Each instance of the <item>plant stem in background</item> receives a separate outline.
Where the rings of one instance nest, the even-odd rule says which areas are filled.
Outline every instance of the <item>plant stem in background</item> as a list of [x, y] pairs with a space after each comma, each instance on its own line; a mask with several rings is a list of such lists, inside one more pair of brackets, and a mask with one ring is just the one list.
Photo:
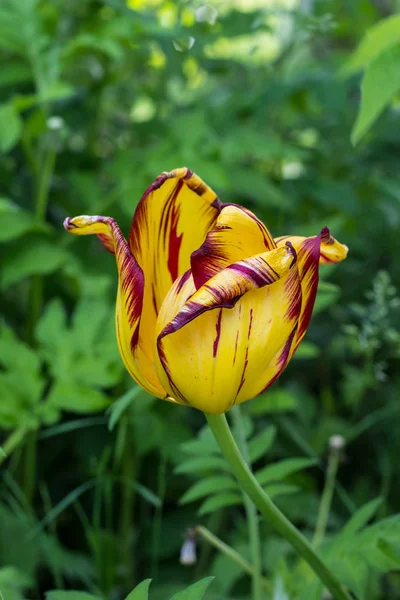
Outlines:
[[152, 564], [151, 571], [153, 580], [157, 580], [159, 567], [160, 556], [160, 545], [162, 521], [163, 507], [166, 489], [166, 469], [167, 461], [162, 447], [160, 451], [161, 452], [158, 473], [158, 477], [157, 494], [160, 500], [160, 505], [156, 507], [155, 512], [153, 528], [152, 549]]
[[225, 415], [217, 415], [205, 414], [208, 423], [219, 445], [222, 452], [243, 490], [252, 500], [261, 513], [269, 522], [273, 528], [289, 542], [296, 551], [310, 566], [321, 581], [331, 593], [335, 600], [351, 600], [349, 596], [336, 577], [320, 558], [306, 539], [281, 512], [275, 505], [259, 484], [245, 462], [230, 431]]
[[134, 572], [135, 562], [133, 548], [134, 526], [133, 512], [134, 508], [135, 494], [134, 488], [126, 483], [136, 480], [137, 473], [136, 454], [134, 444], [134, 436], [129, 430], [129, 415], [123, 415], [120, 421], [118, 434], [123, 436], [123, 450], [120, 469], [121, 471], [121, 511], [119, 528], [122, 551], [121, 555], [125, 564], [125, 570], [126, 574], [124, 578], [126, 589], [131, 589], [134, 584], [135, 573]]
[[[252, 583], [253, 600], [262, 600], [261, 578], [262, 574], [261, 555], [261, 548], [259, 527], [257, 511], [256, 507], [247, 494], [243, 492], [246, 515], [249, 537], [251, 554], [253, 566]], [[240, 405], [233, 407], [231, 412], [234, 425], [234, 433], [238, 447], [250, 470], [250, 461], [241, 412]]]
[[321, 498], [312, 545], [315, 548], [319, 547], [323, 541], [327, 527], [332, 500], [336, 481], [336, 477], [340, 460], [341, 452], [344, 446], [344, 439], [340, 436], [332, 436], [329, 442], [330, 450], [328, 460], [328, 464], [323, 492]]
[[[46, 150], [39, 179], [35, 205], [35, 218], [38, 223], [43, 223], [45, 219], [52, 176], [54, 171], [56, 156], [56, 150], [52, 147]], [[27, 340], [32, 346], [34, 343], [34, 333], [37, 321], [40, 315], [43, 301], [43, 280], [42, 276], [36, 275], [32, 277], [28, 303], [27, 320]], [[35, 486], [36, 474], [37, 432], [34, 430], [28, 434], [24, 454], [23, 487], [25, 494], [29, 501], [32, 501]]]
[[[211, 545], [238, 565], [242, 570], [253, 578], [254, 578], [254, 566], [245, 560], [239, 552], [235, 550], [216, 536], [209, 530], [203, 526], [196, 526], [196, 533]], [[272, 589], [271, 583], [266, 578], [260, 577], [260, 585], [264, 592], [271, 593]]]

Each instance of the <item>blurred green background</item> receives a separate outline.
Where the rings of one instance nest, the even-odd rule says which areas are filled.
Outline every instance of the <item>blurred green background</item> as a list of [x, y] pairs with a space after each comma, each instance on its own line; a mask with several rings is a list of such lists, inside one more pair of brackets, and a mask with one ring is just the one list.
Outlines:
[[[341, 70], [368, 29], [400, 8], [396, 0], [213, 0], [209, 1], [117, 0], [2, 0], [0, 7], [0, 276], [2, 316], [0, 335], [0, 590], [5, 600], [40, 599], [50, 589], [79, 589], [103, 598], [121, 599], [142, 579], [153, 577], [151, 598], [162, 600], [205, 575], [216, 575], [207, 599], [250, 599], [250, 580], [240, 567], [199, 536], [197, 563], [183, 566], [178, 558], [187, 528], [202, 524], [248, 559], [248, 538], [241, 498], [214, 485], [221, 468], [213, 459], [215, 450], [201, 413], [154, 399], [137, 389], [122, 367], [114, 334], [115, 262], [93, 237], [77, 239], [63, 232], [64, 217], [93, 213], [115, 217], [126, 235], [139, 197], [160, 172], [185, 165], [195, 171], [226, 201], [238, 202], [254, 210], [276, 236], [287, 234], [314, 235], [325, 225], [351, 250], [345, 263], [324, 268], [315, 312], [306, 340], [280, 380], [263, 396], [243, 406], [244, 422], [256, 471], [277, 465], [264, 480], [278, 505], [308, 537], [313, 535], [329, 457], [329, 438], [341, 434], [347, 443], [340, 459], [324, 547], [354, 513], [359, 519], [339, 549], [343, 559], [337, 570], [359, 599], [400, 599], [400, 525], [394, 515], [400, 509], [399, 297], [394, 286], [400, 279], [400, 245], [399, 102], [396, 98], [355, 148], [349, 140], [360, 102], [359, 73], [344, 77]], [[262, 521], [263, 568], [270, 585], [267, 599], [321, 598], [310, 571]], [[211, 477], [206, 502], [201, 491], [179, 501], [192, 485]], [[386, 523], [358, 539], [355, 533], [375, 515]], [[379, 497], [362, 515], [356, 509]]]

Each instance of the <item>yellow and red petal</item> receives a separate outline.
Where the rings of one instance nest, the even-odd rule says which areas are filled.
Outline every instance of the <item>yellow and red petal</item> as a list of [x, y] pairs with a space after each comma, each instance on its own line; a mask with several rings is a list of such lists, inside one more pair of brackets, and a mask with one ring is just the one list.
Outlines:
[[107, 242], [108, 249], [115, 254], [119, 278], [116, 306], [116, 325], [118, 346], [125, 366], [135, 381], [150, 393], [163, 398], [166, 394], [159, 382], [152, 361], [141, 349], [138, 342], [141, 317], [143, 308], [144, 282], [143, 272], [132, 254], [124, 237], [116, 222], [112, 218], [100, 216], [79, 216], [74, 218], [67, 218], [64, 222], [64, 226], [67, 231], [76, 235], [86, 235], [95, 234]]
[[308, 238], [297, 236], [284, 236], [275, 240], [279, 248], [290, 241], [296, 251], [298, 259], [297, 263], [302, 287], [302, 307], [299, 322], [299, 326], [295, 338], [292, 354], [297, 349], [305, 334], [311, 318], [317, 292], [319, 277], [319, 264], [335, 263], [345, 259], [347, 255], [348, 248], [331, 236], [328, 228], [324, 227], [319, 235]]
[[272, 250], [228, 266], [213, 277], [197, 291], [190, 271], [177, 281], [162, 306], [157, 323], [157, 372], [163, 385], [173, 397], [209, 413], [219, 414], [226, 411], [237, 401], [241, 402], [258, 394], [287, 365], [288, 347], [293, 339], [301, 302], [301, 292], [293, 248], [287, 247]]
[[175, 280], [190, 268], [190, 257], [193, 251], [200, 247], [219, 214], [221, 205], [215, 193], [195, 174], [186, 167], [161, 174], [142, 196], [135, 213], [128, 240], [132, 252], [145, 275], [143, 312], [140, 330], [140, 345], [150, 357], [154, 350], [153, 343], [156, 320], [163, 301]]
[[208, 233], [205, 241], [202, 246], [193, 252], [191, 256], [191, 267], [194, 280], [197, 289], [228, 265], [258, 254], [274, 249], [276, 245], [270, 233], [263, 223], [250, 211], [240, 206], [232, 204], [224, 204], [222, 209], [213, 227]]

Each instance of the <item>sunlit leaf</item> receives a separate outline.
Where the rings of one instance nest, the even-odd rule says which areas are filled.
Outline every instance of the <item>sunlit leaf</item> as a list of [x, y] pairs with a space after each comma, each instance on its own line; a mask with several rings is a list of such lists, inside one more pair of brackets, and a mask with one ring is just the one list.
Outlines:
[[399, 68], [400, 58], [400, 44], [399, 44], [388, 49], [371, 62], [364, 75], [361, 87], [361, 107], [356, 122], [352, 131], [351, 138], [353, 145], [357, 144], [360, 140], [370, 128], [385, 108], [389, 105], [393, 98], [400, 88], [400, 72]]

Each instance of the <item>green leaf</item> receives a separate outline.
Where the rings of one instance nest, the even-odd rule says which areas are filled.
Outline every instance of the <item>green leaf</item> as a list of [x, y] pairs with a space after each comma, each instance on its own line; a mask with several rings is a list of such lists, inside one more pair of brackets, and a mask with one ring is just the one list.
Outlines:
[[0, 152], [5, 153], [12, 149], [18, 141], [21, 135], [22, 129], [22, 121], [20, 116], [13, 105], [9, 104], [0, 105]]
[[107, 411], [109, 415], [108, 430], [112, 431], [117, 423], [120, 419], [123, 414], [129, 407], [133, 401], [143, 390], [139, 387], [133, 387], [124, 394], [124, 395], [112, 404]]
[[310, 359], [318, 357], [320, 354], [320, 348], [316, 344], [307, 341], [303, 341], [296, 352], [295, 357], [297, 359]]
[[277, 387], [276, 389], [270, 389], [253, 400], [252, 401], [249, 407], [251, 414], [256, 415], [260, 415], [272, 413], [277, 413], [289, 411], [294, 411], [297, 407], [297, 398], [294, 393], [290, 392], [289, 390]]
[[55, 591], [50, 591], [46, 593], [46, 600], [105, 600], [99, 596], [95, 596], [81, 591], [75, 591], [53, 590]]
[[28, 212], [23, 210], [17, 205], [7, 198], [0, 197], [0, 217], [1, 221], [0, 236], [0, 242], [6, 242], [19, 237], [30, 230], [37, 229], [45, 229], [45, 226], [35, 223], [33, 215]]
[[203, 579], [192, 585], [188, 588], [174, 595], [170, 600], [202, 600], [206, 591], [214, 577], [207, 577]]
[[222, 508], [229, 506], [237, 505], [243, 503], [243, 496], [239, 493], [231, 492], [224, 493], [218, 494], [209, 498], [203, 503], [198, 511], [200, 515], [208, 514]]
[[273, 425], [262, 431], [253, 438], [252, 438], [248, 444], [248, 448], [251, 464], [257, 460], [261, 457], [267, 454], [271, 448], [275, 440], [277, 431], [275, 426]]
[[377, 544], [378, 548], [395, 564], [398, 569], [400, 566], [400, 551], [398, 547], [390, 541], [383, 538], [379, 538]]
[[195, 472], [210, 471], [210, 470], [229, 471], [229, 467], [224, 459], [220, 457], [208, 456], [204, 457], [200, 457], [192, 458], [182, 463], [175, 469], [175, 473], [180, 474], [188, 473], [190, 474]]
[[86, 386], [81, 385], [73, 381], [65, 381], [59, 380], [53, 386], [49, 394], [47, 401], [49, 404], [63, 410], [79, 413], [88, 413], [97, 412], [105, 409], [110, 405], [111, 399], [99, 390]]
[[262, 486], [270, 482], [279, 481], [292, 474], [315, 465], [318, 461], [314, 459], [304, 458], [292, 458], [290, 459], [286, 459], [274, 464], [268, 466], [256, 472], [255, 477]]
[[58, 246], [52, 241], [45, 239], [34, 239], [32, 238], [28, 240], [24, 238], [13, 250], [8, 253], [7, 260], [2, 266], [0, 273], [0, 287], [4, 289], [19, 282], [27, 277], [34, 275], [47, 275], [59, 269], [68, 260], [68, 253], [62, 248]]
[[375, 514], [381, 504], [382, 504], [383, 498], [379, 497], [367, 503], [360, 508], [356, 512], [346, 524], [343, 528], [340, 534], [340, 537], [347, 537], [352, 536], [365, 526], [368, 522]]
[[150, 585], [152, 580], [150, 579], [146, 579], [136, 586], [133, 591], [132, 590], [128, 596], [127, 596], [125, 600], [148, 600], [148, 596], [149, 588]]
[[278, 496], [285, 495], [290, 495], [299, 492], [299, 487], [294, 485], [281, 483], [283, 484], [277, 484], [272, 484], [265, 486], [265, 490], [271, 499], [272, 499]]
[[356, 145], [373, 124], [384, 109], [391, 101], [400, 88], [400, 44], [390, 48], [381, 54], [373, 61], [369, 65], [364, 75], [361, 87], [362, 96], [361, 101], [361, 107], [356, 122], [352, 131], [351, 138], [353, 145]]
[[375, 25], [369, 29], [359, 45], [342, 70], [342, 75], [350, 75], [356, 71], [365, 67], [373, 60], [391, 47], [400, 43], [400, 15], [394, 15], [380, 21]]
[[185, 504], [199, 499], [219, 491], [223, 491], [233, 489], [237, 489], [237, 483], [232, 477], [221, 475], [204, 478], [197, 482], [184, 494], [180, 500], [180, 504]]

